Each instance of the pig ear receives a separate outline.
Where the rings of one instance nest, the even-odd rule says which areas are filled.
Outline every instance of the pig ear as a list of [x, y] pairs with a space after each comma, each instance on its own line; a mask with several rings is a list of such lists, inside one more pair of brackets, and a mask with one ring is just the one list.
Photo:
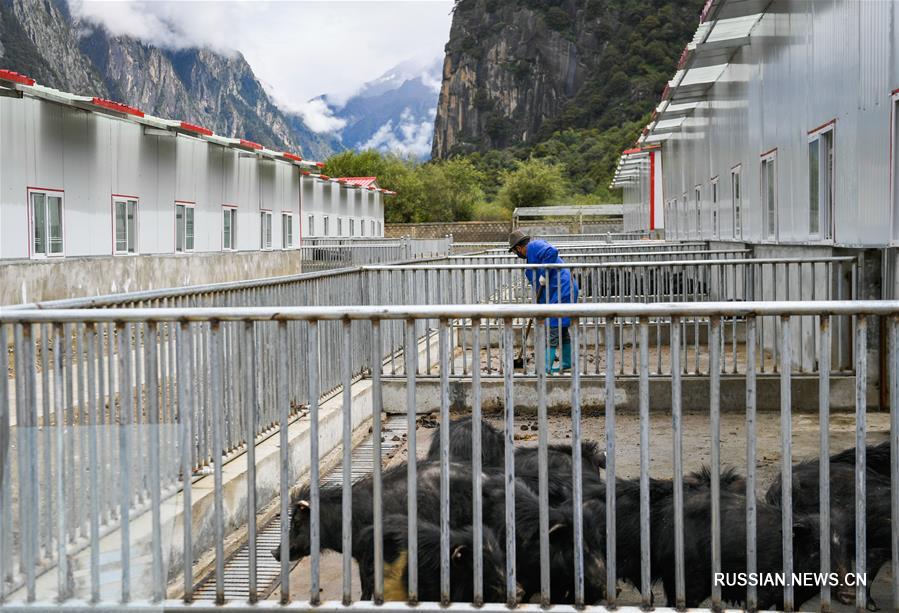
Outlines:
[[467, 548], [465, 545], [458, 545], [453, 549], [452, 554], [452, 559], [455, 561], [461, 560]]
[[818, 534], [813, 521], [807, 517], [800, 517], [794, 521], [792, 529], [794, 537], [803, 537]]
[[304, 512], [308, 513], [310, 510], [310, 505], [308, 501], [304, 500], [299, 500], [296, 506], [296, 510], [300, 512]]

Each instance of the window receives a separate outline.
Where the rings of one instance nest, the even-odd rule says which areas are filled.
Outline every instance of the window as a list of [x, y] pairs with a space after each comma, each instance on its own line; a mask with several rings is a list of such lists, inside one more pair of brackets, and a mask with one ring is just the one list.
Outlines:
[[307, 222], [308, 231], [307, 229], [308, 236], [315, 236], [314, 219], [314, 215], [308, 215]]
[[719, 238], [719, 221], [718, 198], [718, 178], [717, 176], [711, 179], [711, 201], [712, 211], [711, 209], [712, 217], [712, 236], [715, 238]]
[[363, 219], [364, 220], [360, 220], [359, 224], [360, 228], [360, 236], [365, 236], [365, 220]]
[[272, 215], [270, 211], [261, 211], [260, 238], [260, 248], [264, 250], [268, 250], [272, 249]]
[[776, 189], [776, 152], [772, 152], [763, 158], [761, 165], [761, 189], [764, 217], [764, 237], [770, 239], [776, 239], [777, 235], [777, 212]]
[[350, 220], [349, 218], [349, 232], [351, 237], [355, 237], [355, 219], [351, 218]]
[[235, 250], [236, 248], [235, 242], [236, 232], [236, 207], [223, 207], [222, 246], [223, 250]]
[[833, 182], [833, 123], [828, 127], [810, 136], [808, 147], [809, 173], [809, 230], [810, 238], [817, 239], [828, 239], [832, 238]]
[[63, 238], [62, 209], [63, 191], [30, 191], [29, 195], [32, 226], [32, 256], [38, 257], [55, 256], [63, 256]]
[[125, 198], [114, 198], [115, 254], [132, 254], [137, 253], [137, 248], [136, 244], [137, 236], [137, 200]]
[[701, 186], [697, 185], [694, 190], [694, 201], [696, 213], [696, 238], [702, 238], [702, 224], [701, 191]]
[[175, 208], [175, 213], [176, 221], [175, 228], [176, 232], [175, 243], [175, 252], [194, 251], [194, 203], [176, 203]]
[[374, 220], [371, 220], [371, 234], [372, 236], [376, 236], [376, 224]]
[[731, 171], [731, 195], [732, 217], [732, 238], [742, 238], [742, 223], [741, 214], [742, 210], [741, 175], [741, 166], [736, 166]]
[[338, 217], [337, 220], [337, 236], [341, 236], [343, 235], [342, 222], [342, 218]]
[[323, 236], [327, 237], [328, 235], [329, 237], [329, 218], [328, 216], [324, 216], [323, 221]]
[[282, 213], [282, 248], [286, 249], [293, 246], [293, 215], [289, 213]]

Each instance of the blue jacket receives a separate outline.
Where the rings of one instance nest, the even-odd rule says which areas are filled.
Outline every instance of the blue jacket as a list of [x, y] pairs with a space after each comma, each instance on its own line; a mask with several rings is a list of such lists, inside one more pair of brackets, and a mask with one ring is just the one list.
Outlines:
[[[539, 277], [543, 276], [546, 282], [540, 299], [541, 303], [555, 304], [562, 303], [576, 303], [578, 299], [578, 287], [576, 281], [572, 278], [570, 269], [564, 268], [558, 268], [550, 269], [539, 268], [525, 270], [525, 275], [529, 283], [540, 293]], [[560, 257], [557, 249], [545, 240], [535, 239], [529, 242], [526, 248], [526, 259], [529, 264], [563, 264], [564, 262]], [[560, 322], [556, 317], [547, 320], [548, 326], [558, 326]], [[561, 325], [565, 327], [570, 326], [570, 318], [566, 317], [561, 319]]]

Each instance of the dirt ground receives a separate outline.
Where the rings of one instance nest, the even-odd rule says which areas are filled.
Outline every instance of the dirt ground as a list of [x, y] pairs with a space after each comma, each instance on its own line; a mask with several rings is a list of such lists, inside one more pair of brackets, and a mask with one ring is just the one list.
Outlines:
[[[758, 414], [757, 429], [757, 480], [761, 496], [780, 469], [780, 426], [778, 413], [763, 412]], [[695, 470], [708, 463], [710, 456], [710, 439], [708, 414], [696, 412], [683, 414], [684, 441], [683, 458], [685, 471]], [[639, 478], [639, 418], [632, 414], [617, 414], [616, 419], [617, 473], [620, 478]], [[673, 461], [671, 415], [653, 414], [650, 421], [651, 459], [651, 476], [661, 478], [671, 478]], [[732, 466], [742, 473], [746, 472], [745, 416], [724, 413], [721, 417], [721, 457], [723, 466]], [[794, 461], [815, 456], [818, 451], [819, 432], [817, 415], [795, 415], [792, 420]], [[341, 570], [341, 555], [331, 552], [321, 555], [321, 600], [340, 600], [342, 587]], [[854, 414], [839, 413], [832, 416], [829, 429], [832, 453], [854, 446]], [[295, 598], [305, 599], [309, 592], [310, 563], [306, 558], [291, 572], [291, 590]], [[889, 436], [889, 415], [885, 413], [868, 413], [868, 444], [880, 443]], [[603, 415], [588, 415], [583, 418], [581, 428], [583, 438], [596, 440], [606, 448], [605, 423]], [[570, 438], [571, 419], [563, 416], [549, 416], [548, 421], [550, 442], [563, 442]], [[873, 587], [873, 597], [884, 608], [890, 601], [890, 571], [886, 566], [877, 577]], [[516, 419], [516, 434], [521, 445], [536, 445], [536, 421], [530, 418]], [[417, 456], [424, 457], [437, 428], [420, 426], [417, 431]], [[619, 604], [639, 604], [639, 594], [632, 588], [625, 586], [619, 597]], [[408, 448], [403, 446], [387, 465], [392, 466], [406, 461]], [[358, 571], [354, 562], [353, 579], [353, 598], [359, 599]], [[502, 429], [502, 415], [489, 415], [487, 420]], [[852, 607], [833, 603], [833, 611], [854, 611]], [[811, 600], [801, 610], [818, 610], [817, 600]], [[661, 587], [656, 587], [656, 598], [662, 597]]]

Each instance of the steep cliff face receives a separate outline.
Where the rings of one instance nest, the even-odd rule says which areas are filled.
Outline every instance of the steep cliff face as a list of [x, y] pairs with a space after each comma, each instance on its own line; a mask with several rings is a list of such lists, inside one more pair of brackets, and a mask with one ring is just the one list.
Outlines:
[[456, 4], [443, 70], [443, 80], [437, 110], [432, 154], [436, 157], [506, 147], [513, 144], [538, 140], [555, 130], [570, 127], [610, 127], [638, 117], [650, 109], [691, 30], [695, 28], [701, 0], [678, 2], [671, 0], [460, 0]]
[[167, 50], [124, 36], [112, 36], [102, 28], [74, 22], [64, 0], [0, 0], [0, 66], [25, 73], [42, 83], [62, 90], [111, 98], [135, 106], [155, 115], [183, 120], [207, 127], [219, 134], [249, 139], [278, 150], [300, 151], [308, 157], [325, 158], [340, 146], [335, 139], [313, 133], [300, 122], [292, 122], [269, 98], [246, 61], [239, 53], [227, 56], [204, 49]]

